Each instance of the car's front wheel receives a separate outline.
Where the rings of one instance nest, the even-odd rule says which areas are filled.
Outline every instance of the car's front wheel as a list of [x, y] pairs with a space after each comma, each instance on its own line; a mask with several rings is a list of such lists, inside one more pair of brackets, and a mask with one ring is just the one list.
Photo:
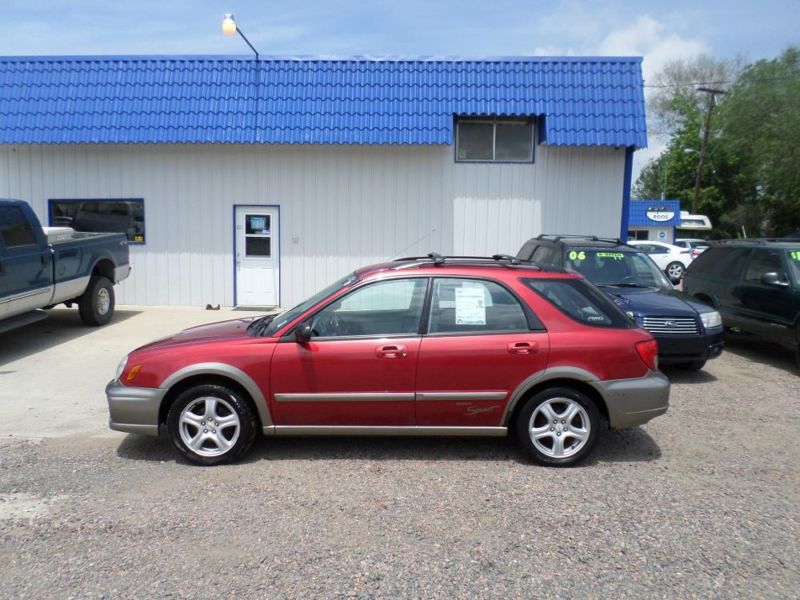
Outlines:
[[685, 269], [683, 264], [679, 262], [675, 261], [667, 265], [665, 272], [672, 282], [676, 283], [681, 280], [684, 274]]
[[584, 394], [574, 389], [561, 387], [554, 387], [540, 392], [529, 399], [520, 412], [516, 423], [517, 435], [522, 445], [535, 461], [543, 465], [564, 467], [577, 464], [589, 454], [596, 441], [601, 422], [598, 410], [593, 401]]
[[205, 384], [192, 387], [182, 392], [170, 407], [167, 418], [167, 429], [172, 442], [181, 455], [193, 463], [209, 466], [235, 461], [247, 452], [254, 440], [256, 429], [255, 417], [247, 401], [237, 392], [224, 386], [213, 384]]

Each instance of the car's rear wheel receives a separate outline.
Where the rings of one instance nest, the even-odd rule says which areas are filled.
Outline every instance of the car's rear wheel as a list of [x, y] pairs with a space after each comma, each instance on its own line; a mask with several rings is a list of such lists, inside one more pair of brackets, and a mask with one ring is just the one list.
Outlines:
[[684, 274], [685, 269], [683, 264], [679, 262], [675, 261], [667, 265], [665, 272], [670, 279], [674, 283], [680, 281]]
[[79, 301], [79, 314], [82, 320], [86, 325], [93, 326], [99, 326], [107, 324], [111, 319], [113, 315], [115, 304], [115, 300], [113, 284], [108, 278], [101, 276], [92, 276], [86, 289]]
[[543, 465], [563, 467], [575, 465], [587, 457], [595, 444], [600, 426], [600, 415], [594, 402], [584, 394], [574, 389], [563, 387], [555, 387], [541, 391], [529, 399], [522, 408], [516, 422], [517, 436], [525, 449], [535, 461]]
[[235, 461], [243, 455], [251, 446], [255, 437], [256, 425], [254, 414], [246, 400], [237, 392], [224, 386], [213, 384], [205, 384], [192, 387], [182, 392], [170, 407], [167, 418], [167, 429], [172, 442], [181, 455], [193, 463], [209, 466]]

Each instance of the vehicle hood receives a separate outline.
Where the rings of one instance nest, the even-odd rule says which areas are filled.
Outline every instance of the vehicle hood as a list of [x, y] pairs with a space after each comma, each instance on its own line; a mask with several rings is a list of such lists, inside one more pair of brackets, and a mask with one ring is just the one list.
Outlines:
[[643, 316], [652, 316], [693, 317], [702, 312], [706, 312], [713, 309], [683, 293], [676, 290], [671, 291], [652, 288], [638, 288], [604, 287], [602, 289], [622, 310]]
[[167, 337], [157, 340], [139, 348], [136, 350], [149, 350], [178, 345], [233, 339], [245, 337], [248, 325], [258, 317], [247, 317], [192, 327]]

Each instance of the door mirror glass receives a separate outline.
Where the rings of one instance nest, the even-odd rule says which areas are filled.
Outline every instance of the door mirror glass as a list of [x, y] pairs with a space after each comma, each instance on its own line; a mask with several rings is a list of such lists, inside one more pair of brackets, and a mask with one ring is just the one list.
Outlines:
[[761, 280], [763, 284], [771, 286], [780, 287], [788, 287], [789, 284], [784, 275], [776, 272], [767, 272], [762, 275]]
[[302, 344], [306, 343], [311, 340], [312, 334], [312, 326], [309, 322], [305, 322], [300, 325], [295, 331], [295, 338], [297, 342]]

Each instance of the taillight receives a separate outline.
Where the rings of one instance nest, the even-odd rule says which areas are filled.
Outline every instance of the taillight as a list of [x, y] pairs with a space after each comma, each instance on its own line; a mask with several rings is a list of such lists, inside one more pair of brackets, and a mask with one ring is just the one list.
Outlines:
[[636, 349], [639, 356], [642, 361], [648, 369], [655, 371], [658, 369], [658, 346], [655, 339], [641, 341], [636, 343]]

